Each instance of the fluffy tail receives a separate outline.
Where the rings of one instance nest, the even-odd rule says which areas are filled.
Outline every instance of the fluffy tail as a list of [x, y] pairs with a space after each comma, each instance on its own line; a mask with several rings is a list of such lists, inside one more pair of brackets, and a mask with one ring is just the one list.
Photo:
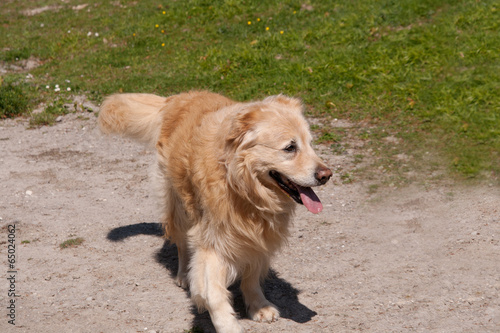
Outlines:
[[100, 128], [103, 133], [110, 133], [121, 134], [138, 140], [154, 147], [156, 144], [161, 130], [162, 120], [162, 114], [161, 110], [166, 104], [167, 98], [158, 96], [151, 94], [115, 94], [106, 98], [100, 109], [98, 121]]

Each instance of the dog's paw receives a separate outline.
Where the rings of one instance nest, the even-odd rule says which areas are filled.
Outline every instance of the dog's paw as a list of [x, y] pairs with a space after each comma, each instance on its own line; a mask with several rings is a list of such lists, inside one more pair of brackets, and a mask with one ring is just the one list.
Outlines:
[[244, 333], [245, 331], [242, 326], [237, 323], [236, 324], [228, 325], [221, 328], [217, 328], [216, 331], [222, 333]]
[[213, 322], [214, 325], [217, 333], [244, 333], [245, 331], [241, 325], [238, 322], [234, 315], [230, 315], [232, 316], [227, 316], [223, 318], [219, 318], [214, 321]]
[[273, 304], [269, 303], [268, 304], [262, 307], [257, 309], [253, 309], [251, 308], [248, 310], [250, 318], [255, 321], [271, 323], [272, 322], [277, 321], [280, 315], [279, 311]]
[[188, 281], [186, 276], [184, 275], [178, 275], [175, 280], [175, 281], [177, 285], [178, 286], [184, 289], [188, 289]]

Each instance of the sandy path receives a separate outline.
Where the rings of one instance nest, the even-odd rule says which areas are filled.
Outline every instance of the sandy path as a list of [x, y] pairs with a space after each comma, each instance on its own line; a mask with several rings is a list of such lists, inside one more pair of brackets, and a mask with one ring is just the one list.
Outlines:
[[[164, 242], [160, 235], [154, 197], [148, 175], [154, 155], [143, 147], [127, 139], [103, 137], [96, 128], [95, 117], [91, 114], [78, 114], [91, 119], [78, 119], [76, 114], [69, 114], [56, 126], [26, 131], [26, 121], [5, 120], [0, 122], [0, 255], [3, 273], [7, 276], [8, 225], [16, 224], [16, 260], [16, 308], [15, 327], [7, 323], [9, 281], [5, 278], [0, 279], [1, 332], [181, 332], [196, 325], [208, 332], [213, 330], [207, 314], [196, 314], [185, 292], [176, 286], [172, 278], [177, 262], [175, 248]], [[262, 324], [243, 319], [241, 324], [251, 332], [500, 332], [500, 190], [495, 187], [462, 188], [458, 186], [416, 186], [367, 194], [367, 187], [361, 182], [343, 186], [338, 178], [317, 192], [326, 207], [317, 217], [299, 207], [289, 245], [275, 259], [272, 266], [276, 274], [266, 285], [266, 295], [281, 308], [283, 318], [272, 324]], [[84, 243], [76, 248], [60, 249], [59, 243], [75, 237], [85, 238]], [[342, 165], [347, 157], [323, 155], [333, 165]], [[241, 295], [235, 290], [235, 307], [244, 318]]]

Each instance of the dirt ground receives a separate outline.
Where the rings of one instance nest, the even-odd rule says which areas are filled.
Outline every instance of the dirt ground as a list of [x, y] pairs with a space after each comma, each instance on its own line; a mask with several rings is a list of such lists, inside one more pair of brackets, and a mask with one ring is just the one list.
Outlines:
[[[106, 137], [99, 133], [93, 113], [82, 112], [67, 115], [55, 126], [27, 130], [27, 120], [0, 120], [0, 256], [2, 275], [8, 277], [9, 225], [15, 224], [15, 293], [15, 326], [8, 323], [11, 281], [5, 278], [0, 279], [0, 332], [183, 332], [197, 326], [207, 332], [213, 331], [208, 315], [196, 313], [185, 291], [176, 286], [173, 279], [177, 265], [176, 249], [161, 238], [157, 209], [149, 175], [154, 154], [139, 144], [119, 137]], [[500, 332], [500, 192], [498, 187], [485, 185], [472, 188], [455, 185], [413, 185], [399, 189], [382, 189], [370, 194], [363, 180], [343, 185], [338, 175], [317, 193], [326, 208], [320, 215], [312, 215], [303, 206], [298, 208], [289, 244], [272, 262], [273, 277], [265, 283], [266, 296], [281, 309], [282, 319], [272, 324], [256, 323], [246, 319], [241, 294], [233, 287], [235, 308], [242, 318], [241, 323], [250, 332]], [[352, 152], [340, 156], [323, 154], [323, 158], [333, 167], [346, 166]], [[79, 236], [85, 240], [80, 246], [61, 249], [60, 243]]]

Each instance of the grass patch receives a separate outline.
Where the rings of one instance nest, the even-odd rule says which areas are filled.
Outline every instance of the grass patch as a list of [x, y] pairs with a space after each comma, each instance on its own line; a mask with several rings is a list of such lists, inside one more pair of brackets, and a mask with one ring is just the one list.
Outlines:
[[0, 84], [0, 119], [5, 118], [10, 118], [22, 115], [22, 114], [26, 113], [29, 103], [29, 98], [26, 93], [24, 85], [16, 85], [12, 83]]
[[354, 180], [354, 179], [353, 175], [348, 172], [345, 172], [340, 174], [340, 178], [343, 184], [348, 184], [353, 182]]
[[80, 245], [84, 242], [84, 239], [80, 237], [75, 238], [69, 239], [61, 243], [60, 246], [61, 249], [72, 248], [78, 247]]
[[[209, 89], [239, 100], [256, 99], [272, 94], [283, 93], [301, 97], [307, 105], [308, 113], [320, 117], [349, 118], [352, 122], [363, 121], [371, 129], [360, 138], [375, 148], [386, 149], [378, 143], [388, 132], [404, 141], [406, 154], [422, 154], [429, 149], [442, 158], [441, 164], [466, 177], [475, 177], [485, 174], [496, 178], [500, 173], [500, 37], [499, 31], [500, 11], [497, 1], [415, 0], [388, 1], [368, 0], [307, 2], [292, 0], [280, 2], [254, 2], [194, 0], [163, 3], [151, 0], [111, 2], [89, 0], [85, 9], [75, 11], [73, 3], [45, 0], [44, 5], [58, 5], [60, 9], [28, 17], [23, 11], [35, 7], [33, 2], [8, 2], [2, 5], [0, 16], [0, 60], [14, 64], [34, 56], [43, 64], [30, 72], [34, 77], [29, 83], [37, 88], [41, 99], [48, 104], [60, 97], [75, 93], [85, 94], [96, 101], [113, 92], [145, 92], [165, 95], [193, 89]], [[322, 126], [322, 142], [337, 142], [335, 129]], [[44, 86], [62, 85], [70, 80], [71, 92], [62, 89], [58, 93]], [[50, 115], [38, 121], [50, 123]]]
[[65, 115], [71, 112], [64, 106], [65, 102], [70, 102], [66, 100], [60, 99], [55, 101], [51, 104], [46, 107], [41, 113], [33, 114], [30, 120], [30, 127], [34, 128], [35, 127], [45, 126], [49, 125], [49, 126], [54, 124], [58, 116]]
[[22, 47], [18, 49], [8, 49], [3, 53], [1, 55], [0, 60], [7, 61], [7, 62], [12, 61], [17, 61], [23, 59], [28, 59], [30, 56], [31, 52], [28, 48], [24, 47]]
[[377, 184], [372, 184], [368, 186], [368, 192], [369, 194], [373, 194], [376, 193], [380, 186]]
[[332, 129], [330, 130], [323, 130], [322, 134], [319, 137], [316, 141], [317, 144], [322, 143], [338, 143], [342, 141], [343, 136], [343, 132], [344, 130], [339, 131], [338, 129], [334, 130]]

